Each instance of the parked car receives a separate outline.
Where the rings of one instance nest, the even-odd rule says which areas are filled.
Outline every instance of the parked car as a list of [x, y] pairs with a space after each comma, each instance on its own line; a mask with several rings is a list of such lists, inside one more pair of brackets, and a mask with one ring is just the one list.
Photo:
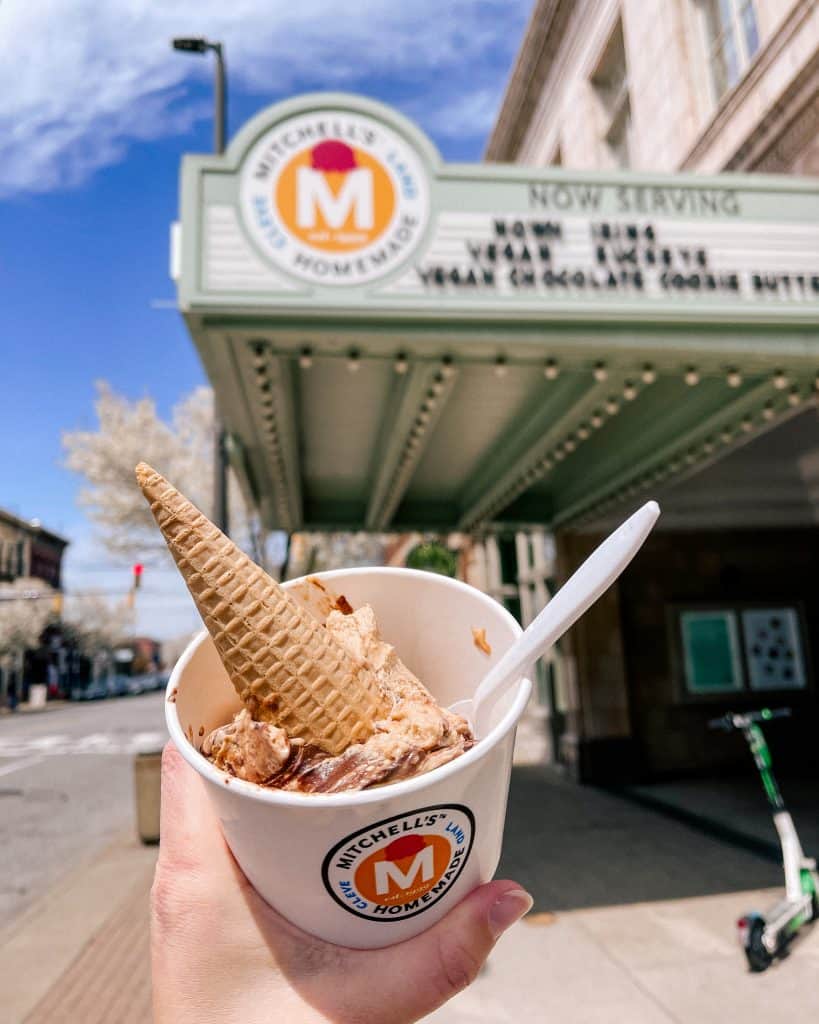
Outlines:
[[109, 696], [122, 696], [128, 693], [128, 677], [120, 673], [115, 673], [109, 678], [107, 686]]
[[146, 682], [146, 677], [143, 675], [139, 675], [129, 677], [127, 678], [127, 691], [129, 695], [140, 695], [147, 689]]
[[103, 699], [107, 697], [109, 692], [106, 682], [102, 680], [90, 682], [83, 686], [79, 685], [71, 688], [71, 700], [84, 700]]

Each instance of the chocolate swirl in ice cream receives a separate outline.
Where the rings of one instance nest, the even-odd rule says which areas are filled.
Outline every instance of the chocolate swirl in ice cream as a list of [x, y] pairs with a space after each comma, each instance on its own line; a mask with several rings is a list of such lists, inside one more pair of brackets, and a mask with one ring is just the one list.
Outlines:
[[213, 731], [204, 741], [201, 751], [219, 767], [237, 777], [266, 786], [294, 791], [325, 793], [366, 788], [393, 782], [432, 770], [470, 749], [474, 741], [465, 719], [440, 708], [422, 684], [399, 659], [393, 647], [380, 638], [372, 608], [365, 606], [349, 614], [331, 610], [324, 626], [356, 662], [366, 664], [373, 674], [389, 710], [369, 737], [334, 756], [309, 743], [288, 739], [286, 731], [269, 723], [255, 722], [245, 708], [238, 713], [232, 722]]

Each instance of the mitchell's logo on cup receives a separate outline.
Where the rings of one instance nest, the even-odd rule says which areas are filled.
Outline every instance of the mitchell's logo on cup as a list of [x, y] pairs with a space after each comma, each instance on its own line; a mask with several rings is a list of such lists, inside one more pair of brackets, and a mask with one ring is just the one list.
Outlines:
[[344, 838], [326, 856], [322, 868], [323, 883], [334, 900], [356, 916], [378, 921], [402, 920], [421, 913], [436, 903], [452, 886], [463, 870], [472, 848], [475, 828], [473, 813], [464, 805], [436, 805], [415, 810], [377, 822]]

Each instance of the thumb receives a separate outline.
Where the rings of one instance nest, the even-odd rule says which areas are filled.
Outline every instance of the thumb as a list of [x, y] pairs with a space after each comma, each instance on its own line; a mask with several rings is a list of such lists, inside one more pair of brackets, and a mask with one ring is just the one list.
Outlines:
[[473, 982], [490, 952], [502, 933], [520, 919], [533, 905], [532, 896], [513, 881], [495, 881], [478, 887], [431, 929], [383, 953], [400, 954], [401, 970], [389, 972], [392, 1002], [403, 1009], [402, 1019], [415, 1021], [428, 1014]]

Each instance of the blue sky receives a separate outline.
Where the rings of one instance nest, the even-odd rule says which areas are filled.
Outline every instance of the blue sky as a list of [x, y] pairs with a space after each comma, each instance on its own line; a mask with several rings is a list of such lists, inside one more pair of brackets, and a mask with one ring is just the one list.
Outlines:
[[[303, 0], [293, 7], [254, 0], [183, 0], [167, 6], [136, 0], [78, 0], [68, 7], [56, 0], [0, 5], [0, 292], [3, 308], [0, 421], [0, 505], [27, 519], [34, 517], [73, 540], [66, 564], [67, 588], [127, 586], [127, 575], [102, 553], [76, 499], [81, 481], [62, 467], [61, 431], [94, 428], [94, 382], [102, 378], [128, 397], [152, 396], [162, 415], [205, 378], [180, 317], [165, 304], [175, 296], [168, 274], [168, 228], [176, 215], [178, 166], [183, 153], [211, 149], [211, 58], [172, 53], [168, 41], [174, 34], [202, 34], [225, 42], [230, 83], [228, 121], [230, 134], [262, 107], [299, 92], [332, 89], [361, 93], [395, 105], [431, 135], [447, 160], [479, 160], [531, 8], [531, 0], [416, 0], [409, 11], [389, 0], [355, 0], [343, 18], [328, 0]], [[158, 576], [147, 583], [139, 627], [168, 636], [193, 627], [196, 620], [174, 578]]]

